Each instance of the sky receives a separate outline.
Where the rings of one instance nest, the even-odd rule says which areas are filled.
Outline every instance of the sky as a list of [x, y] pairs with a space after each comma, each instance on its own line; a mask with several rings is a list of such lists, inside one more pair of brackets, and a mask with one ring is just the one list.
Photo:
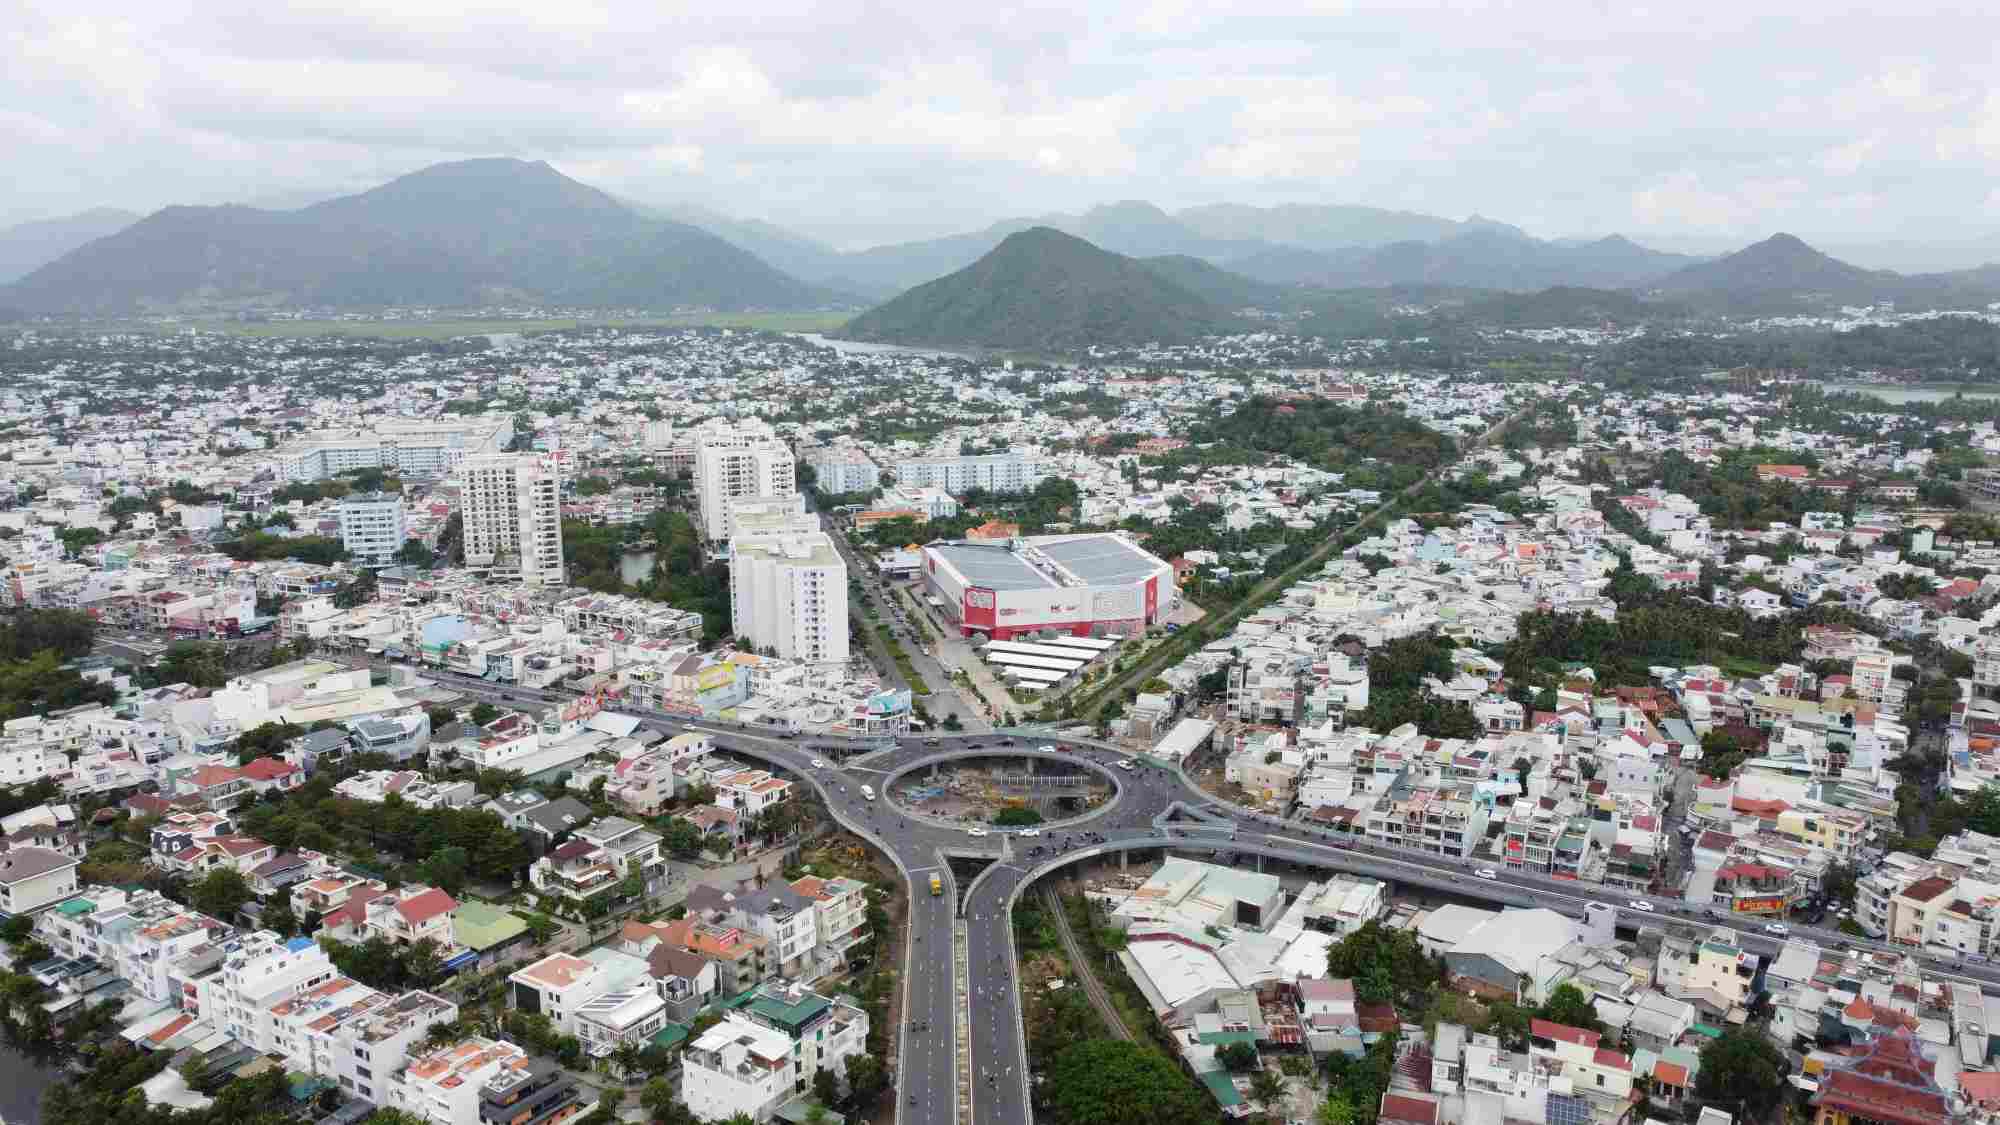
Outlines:
[[1782, 230], [1833, 242], [1958, 242], [2000, 234], [2000, 20], [1988, 5], [1903, 2], [1851, 9], [1823, 2], [1527, 3], [1193, 2], [1002, 5], [944, 1], [691, 3], [633, 0], [487, 5], [408, 0], [24, 0], [0, 31], [0, 223], [112, 205], [145, 212], [170, 203], [294, 202], [366, 187], [437, 161], [500, 155], [546, 160], [578, 179], [644, 202], [694, 202], [740, 217], [763, 218], [844, 247], [961, 232], [998, 220], [1137, 198], [1173, 208], [1212, 202], [1365, 204], [1463, 218], [1476, 212], [1548, 236], [1623, 234], [1667, 246], [1734, 246]]

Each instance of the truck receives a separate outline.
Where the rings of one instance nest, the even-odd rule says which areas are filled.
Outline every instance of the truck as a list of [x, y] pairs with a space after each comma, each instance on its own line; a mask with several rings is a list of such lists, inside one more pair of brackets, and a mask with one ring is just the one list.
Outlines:
[[942, 892], [942, 880], [940, 874], [933, 872], [929, 877], [930, 893], [934, 896], [941, 896]]

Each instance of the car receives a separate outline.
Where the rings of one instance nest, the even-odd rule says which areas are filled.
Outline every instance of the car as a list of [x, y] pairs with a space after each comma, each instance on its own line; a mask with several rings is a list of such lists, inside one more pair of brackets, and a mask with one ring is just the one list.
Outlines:
[[1136, 768], [1136, 763], [1134, 759], [1127, 758], [1116, 762], [1116, 767], [1122, 770], [1131, 771]]
[[1488, 880], [1497, 880], [1498, 874], [1495, 869], [1488, 867], [1476, 869], [1474, 873], [1476, 877]]
[[1041, 834], [1039, 828], [1022, 828], [1017, 834], [1022, 837], [1039, 837]]
[[967, 828], [967, 835], [974, 837], [984, 837], [988, 835], [987, 829], [977, 826]]
[[816, 758], [811, 760], [811, 767], [817, 769], [822, 769], [826, 768], [826, 763], [821, 759]]
[[1780, 936], [1788, 936], [1790, 931], [1786, 924], [1773, 922], [1763, 925], [1763, 931], [1769, 934]]
[[1650, 913], [1654, 911], [1654, 907], [1650, 902], [1643, 900], [1636, 899], [1627, 901], [1629, 908], [1637, 911]]
[[1058, 747], [1054, 744], [1043, 744], [1037, 748], [1039, 752], [1048, 753], [1054, 753], [1058, 752]]

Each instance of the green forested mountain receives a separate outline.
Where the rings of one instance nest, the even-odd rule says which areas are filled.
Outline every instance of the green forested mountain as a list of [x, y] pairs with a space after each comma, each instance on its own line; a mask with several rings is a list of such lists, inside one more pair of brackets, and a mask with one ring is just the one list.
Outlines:
[[1050, 228], [1036, 228], [1011, 235], [971, 266], [913, 289], [854, 319], [841, 332], [849, 338], [915, 345], [955, 346], [1059, 352], [1090, 346], [1179, 341], [1241, 328], [1221, 307], [1166, 278], [1147, 263], [1107, 252], [1081, 239]]

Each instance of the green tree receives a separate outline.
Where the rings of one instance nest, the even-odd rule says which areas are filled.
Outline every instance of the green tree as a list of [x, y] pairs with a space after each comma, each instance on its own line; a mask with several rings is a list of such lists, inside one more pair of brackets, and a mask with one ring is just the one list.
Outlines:
[[1229, 1043], [1218, 1049], [1215, 1054], [1216, 1060], [1233, 1073], [1247, 1072], [1258, 1065], [1258, 1055], [1254, 1045], [1247, 1043]]
[[220, 688], [228, 679], [227, 654], [221, 645], [183, 641], [172, 643], [158, 659], [158, 674], [163, 684], [186, 683], [199, 688]]
[[871, 1054], [864, 1053], [849, 1056], [844, 1062], [844, 1077], [849, 1093], [849, 1103], [863, 1113], [873, 1108], [877, 1101], [890, 1090], [890, 1079], [885, 1067], [879, 1058]]
[[224, 921], [232, 921], [240, 908], [253, 898], [254, 894], [243, 876], [232, 868], [218, 866], [189, 887], [189, 904], [203, 913]]
[[1443, 976], [1439, 961], [1424, 953], [1414, 932], [1387, 928], [1372, 920], [1328, 948], [1329, 976], [1353, 979], [1357, 999], [1370, 1003], [1390, 1002], [1419, 1003]]
[[492, 703], [481, 701], [474, 705], [469, 714], [470, 721], [475, 725], [483, 727], [491, 723], [501, 715], [499, 711]]
[[1590, 1001], [1581, 990], [1570, 984], [1565, 983], [1557, 987], [1540, 1007], [1538, 1013], [1541, 1018], [1560, 1024], [1602, 1034], [1603, 1025]]
[[294, 913], [289, 888], [284, 888], [275, 893], [260, 913], [260, 922], [263, 928], [273, 931], [283, 937], [292, 937], [300, 931], [299, 921]]
[[1702, 1048], [1695, 1092], [1702, 1101], [1725, 1106], [1740, 1106], [1739, 1119], [1766, 1121], [1784, 1096], [1786, 1064], [1778, 1048], [1761, 1030], [1752, 1028], [1729, 1029]]
[[1120, 1040], [1092, 1039], [1070, 1046], [1051, 1060], [1042, 1089], [1053, 1118], [1063, 1125], [1206, 1125], [1215, 1119], [1214, 1103], [1170, 1059], [1148, 1046]]
[[1251, 1099], [1268, 1110], [1273, 1108], [1285, 1092], [1285, 1084], [1279, 1074], [1267, 1069], [1260, 1069], [1251, 1078]]

